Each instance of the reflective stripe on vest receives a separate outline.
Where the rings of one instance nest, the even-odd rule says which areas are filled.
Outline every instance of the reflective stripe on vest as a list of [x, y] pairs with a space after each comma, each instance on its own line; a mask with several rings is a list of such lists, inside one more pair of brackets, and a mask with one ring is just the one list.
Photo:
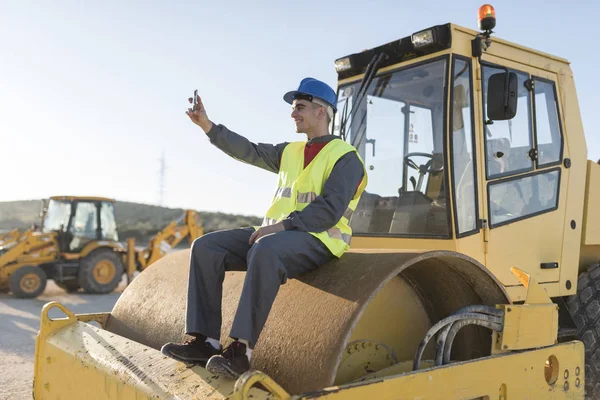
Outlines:
[[[300, 203], [309, 203], [313, 201], [317, 198], [317, 194], [313, 192], [309, 192], [305, 193], [298, 193], [297, 196], [297, 202]], [[351, 208], [347, 208], [344, 213], [343, 216], [344, 217], [349, 221], [353, 213], [353, 211]]]
[[336, 228], [332, 228], [327, 231], [329, 237], [336, 239], [343, 240], [346, 244], [350, 245], [351, 239], [351, 235], [349, 234], [343, 234], [340, 229]]
[[278, 188], [275, 197], [279, 196], [287, 198], [291, 198], [292, 193], [292, 189], [291, 187], [287, 187], [283, 188], [279, 187], [281, 188]]
[[[263, 220], [263, 226], [272, 225], [276, 224], [278, 222], [277, 220], [265, 217]], [[353, 213], [353, 210], [349, 208], [347, 208], [343, 216], [344, 217], [349, 221]]]
[[297, 196], [297, 202], [300, 203], [309, 203], [313, 201], [313, 200], [317, 198], [317, 194], [313, 192], [308, 192], [306, 193], [298, 193]]
[[265, 217], [263, 220], [263, 222], [262, 226], [274, 225], [275, 224], [278, 222], [277, 220]]
[[352, 215], [354, 211], [350, 208], [347, 208], [343, 215], [348, 221], [350, 220]]

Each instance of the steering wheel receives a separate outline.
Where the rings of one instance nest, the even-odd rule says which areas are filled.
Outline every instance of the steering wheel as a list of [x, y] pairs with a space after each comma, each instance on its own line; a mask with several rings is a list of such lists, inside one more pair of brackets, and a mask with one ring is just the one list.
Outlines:
[[[434, 172], [438, 172], [443, 171], [443, 162], [439, 168], [433, 167], [433, 154], [417, 152], [407, 153], [404, 157], [404, 164], [415, 170], [419, 171], [419, 178], [415, 190], [420, 191], [421, 187], [425, 174]], [[422, 165], [418, 166], [410, 157], [414, 157], [416, 156], [425, 157], [429, 158], [429, 161]]]

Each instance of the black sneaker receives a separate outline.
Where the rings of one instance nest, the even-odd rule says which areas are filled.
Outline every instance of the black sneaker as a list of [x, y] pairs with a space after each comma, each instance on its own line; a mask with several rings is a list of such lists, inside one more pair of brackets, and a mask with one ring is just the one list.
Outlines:
[[162, 346], [161, 351], [164, 355], [183, 362], [195, 364], [198, 363], [203, 365], [213, 356], [220, 353], [220, 349], [216, 349], [210, 344], [206, 342], [204, 338], [193, 338], [182, 343], [168, 343]]
[[242, 374], [250, 369], [250, 365], [248, 357], [246, 355], [246, 345], [240, 342], [235, 341], [223, 351], [222, 355], [215, 355], [209, 359], [206, 365], [206, 369], [211, 373], [231, 379], [237, 379]]

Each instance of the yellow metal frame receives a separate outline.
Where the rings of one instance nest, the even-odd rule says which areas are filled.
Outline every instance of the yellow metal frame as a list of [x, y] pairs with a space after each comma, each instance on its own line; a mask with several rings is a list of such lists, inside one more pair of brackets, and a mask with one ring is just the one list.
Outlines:
[[[547, 348], [506, 355], [493, 356], [485, 359], [458, 363], [445, 367], [430, 369], [403, 375], [387, 377], [380, 380], [368, 381], [329, 388], [309, 394], [291, 397], [295, 399], [313, 399], [320, 398], [329, 400], [340, 399], [348, 400], [359, 399], [403, 400], [464, 399], [567, 399], [584, 399], [584, 373], [583, 342], [571, 342]], [[547, 362], [552, 356], [558, 360], [558, 364], [552, 372], [557, 375], [556, 381], [550, 385], [546, 380]]]
[[597, 206], [600, 204], [600, 180], [600, 165], [592, 161], [588, 160], [587, 165], [586, 194], [585, 198], [583, 227], [584, 235], [582, 245], [585, 246], [595, 246], [600, 245], [600, 207]]
[[[223, 399], [231, 396], [234, 389], [235, 381], [214, 377], [201, 367], [189, 368], [184, 364], [163, 355], [158, 351], [102, 329], [111, 314], [105, 313], [76, 315], [58, 302], [49, 302], [41, 310], [40, 329], [36, 338], [36, 348], [33, 391], [35, 399], [80, 398], [91, 399], [190, 398], [202, 398]], [[266, 393], [253, 387], [248, 393], [256, 399], [266, 398]], [[49, 313], [52, 309], [59, 309], [67, 318], [51, 319]], [[94, 320], [100, 327], [90, 325]]]
[[253, 370], [254, 371], [249, 371], [241, 376], [236, 382], [234, 388], [232, 400], [240, 400], [249, 399], [251, 390], [255, 385], [260, 385], [268, 391], [275, 399], [282, 400], [290, 399], [292, 397], [286, 391], [267, 375], [261, 371]]
[[[572, 342], [534, 350], [496, 355], [482, 359], [412, 372], [396, 374], [328, 388], [315, 392], [295, 395], [288, 393], [271, 378], [260, 371], [249, 371], [235, 381], [214, 377], [201, 367], [187, 368], [184, 364], [163, 356], [157, 351], [90, 325], [83, 321], [96, 321], [101, 325], [110, 317], [106, 314], [75, 315], [63, 306], [53, 302], [44, 306], [36, 343], [34, 399], [62, 398], [111, 399], [157, 398], [204, 399], [312, 399], [316, 398], [333, 399], [473, 399], [486, 395], [490, 398], [509, 398], [584, 399], [584, 351], [582, 342]], [[56, 306], [68, 316], [64, 319], [52, 320], [48, 317], [49, 310]], [[551, 359], [559, 362], [549, 371], [548, 363]], [[556, 379], [550, 385], [546, 380], [546, 375]], [[69, 379], [65, 379], [64, 370], [69, 370]]]
[[86, 245], [79, 255], [79, 258], [84, 258], [95, 250], [102, 248], [109, 248], [121, 252], [125, 251], [125, 248], [118, 242], [102, 240], [98, 241], [96, 240]]
[[553, 303], [546, 292], [527, 274], [516, 268], [510, 268], [512, 272], [527, 290], [525, 304], [501, 305], [497, 307], [504, 311], [503, 329], [501, 333], [494, 332], [492, 342], [492, 353], [495, 354], [507, 351], [551, 346], [558, 343], [559, 316], [558, 305]]
[[93, 240], [84, 246], [84, 247], [80, 252], [76, 253], [61, 253], [61, 256], [66, 260], [80, 260], [84, 258], [94, 251], [101, 248], [109, 248], [114, 250], [118, 252], [124, 252], [126, 249], [118, 242], [109, 241], [103, 240]]
[[[528, 290], [526, 303], [520, 307], [529, 307], [528, 316], [539, 325], [527, 324], [520, 326], [518, 332], [511, 330], [514, 313], [506, 312], [501, 341], [516, 341], [515, 351], [507, 349], [487, 357], [440, 366], [432, 366], [427, 361], [419, 371], [407, 371], [407, 363], [403, 362], [352, 382], [308, 393], [290, 394], [273, 379], [260, 371], [252, 370], [244, 374], [236, 381], [217, 377], [200, 367], [189, 368], [184, 364], [163, 355], [157, 350], [105, 330], [104, 326], [110, 317], [108, 313], [76, 315], [58, 302], [48, 303], [43, 307], [40, 320], [40, 329], [36, 338], [34, 393], [35, 399], [58, 398], [115, 399], [158, 398], [201, 399], [312, 399], [316, 398], [335, 399], [465, 399], [488, 398], [584, 399], [585, 364], [583, 342], [575, 341], [556, 345], [545, 336], [534, 336], [540, 327], [554, 329], [552, 335], [556, 334], [555, 314], [544, 311], [552, 302], [535, 280], [521, 270], [512, 269]], [[51, 319], [48, 314], [55, 307], [65, 314], [67, 318]], [[516, 305], [498, 305], [499, 309]], [[101, 327], [89, 325], [93, 321]], [[69, 371], [67, 380], [63, 371]]]

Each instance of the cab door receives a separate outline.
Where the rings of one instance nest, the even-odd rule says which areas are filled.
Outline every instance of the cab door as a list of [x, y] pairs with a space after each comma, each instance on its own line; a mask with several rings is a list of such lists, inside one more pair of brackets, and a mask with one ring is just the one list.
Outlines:
[[[484, 178], [485, 223], [487, 227], [487, 241], [486, 264], [506, 286], [519, 285], [518, 281], [510, 272], [511, 266], [525, 270], [540, 282], [553, 282], [559, 280], [559, 270], [562, 254], [562, 243], [565, 220], [566, 194], [562, 189], [567, 187], [568, 174], [563, 173], [563, 142], [557, 92], [557, 75], [487, 55], [481, 65], [483, 118]], [[492, 75], [505, 72], [505, 67], [518, 76], [518, 103], [516, 116], [510, 120], [489, 122], [486, 117], [487, 83]]]

